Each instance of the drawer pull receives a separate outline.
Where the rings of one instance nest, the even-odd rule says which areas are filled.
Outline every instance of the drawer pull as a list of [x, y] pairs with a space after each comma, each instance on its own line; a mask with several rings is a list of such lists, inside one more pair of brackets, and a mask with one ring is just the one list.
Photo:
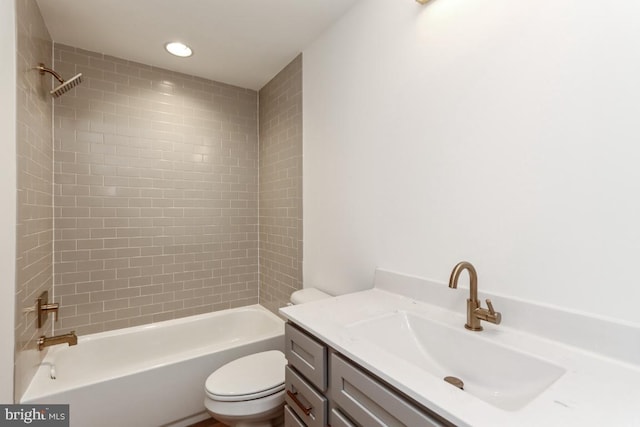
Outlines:
[[297, 397], [297, 392], [294, 393], [289, 390], [287, 390], [287, 394], [302, 411], [303, 411], [306, 416], [309, 416], [313, 407], [306, 407], [301, 403]]

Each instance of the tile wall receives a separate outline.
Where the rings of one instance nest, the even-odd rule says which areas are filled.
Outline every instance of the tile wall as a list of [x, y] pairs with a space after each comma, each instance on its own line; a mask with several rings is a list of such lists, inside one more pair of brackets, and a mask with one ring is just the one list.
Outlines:
[[259, 91], [260, 117], [260, 268], [260, 303], [276, 313], [279, 307], [286, 305], [292, 292], [302, 288], [302, 55], [300, 55]]
[[37, 297], [44, 289], [52, 293], [53, 223], [53, 198], [52, 193], [53, 173], [52, 116], [52, 102], [49, 93], [53, 83], [50, 75], [41, 76], [34, 67], [41, 63], [52, 66], [52, 41], [35, 0], [16, 0], [17, 48], [16, 56], [17, 70], [17, 189], [16, 272], [15, 365], [15, 397], [20, 397], [34, 374], [41, 355], [36, 348], [36, 339], [43, 334], [51, 334], [51, 320], [41, 329], [37, 329], [35, 313], [25, 311], [33, 308]]
[[54, 57], [56, 70], [68, 77], [83, 72], [83, 84], [55, 101], [54, 113], [55, 227], [55, 295], [62, 307], [56, 334], [72, 330], [84, 334], [149, 323], [258, 302], [258, 158], [257, 92], [62, 45], [56, 43]]

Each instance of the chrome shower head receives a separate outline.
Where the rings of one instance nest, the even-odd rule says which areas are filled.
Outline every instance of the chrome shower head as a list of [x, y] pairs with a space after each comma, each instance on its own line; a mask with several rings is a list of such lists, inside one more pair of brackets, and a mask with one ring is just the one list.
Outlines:
[[41, 63], [35, 68], [38, 69], [41, 75], [44, 75], [46, 71], [59, 81], [60, 85], [56, 87], [52, 90], [50, 92], [51, 95], [56, 98], [67, 92], [82, 82], [82, 73], [78, 74], [72, 78], [66, 81], [57, 73], [53, 70], [45, 66]]

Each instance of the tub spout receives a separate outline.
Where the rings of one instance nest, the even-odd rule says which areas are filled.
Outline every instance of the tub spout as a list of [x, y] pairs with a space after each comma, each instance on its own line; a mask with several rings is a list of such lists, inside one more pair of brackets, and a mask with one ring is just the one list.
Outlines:
[[74, 330], [70, 333], [62, 335], [50, 337], [42, 336], [37, 341], [38, 346], [38, 350], [41, 351], [46, 347], [54, 345], [66, 343], [70, 346], [77, 344], [77, 337]]

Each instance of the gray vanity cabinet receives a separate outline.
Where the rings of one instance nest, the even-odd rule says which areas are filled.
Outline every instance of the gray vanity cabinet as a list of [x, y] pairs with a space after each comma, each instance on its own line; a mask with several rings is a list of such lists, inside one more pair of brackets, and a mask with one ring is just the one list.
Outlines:
[[288, 363], [285, 369], [285, 388], [286, 414], [290, 415], [285, 421], [285, 427], [291, 427], [301, 425], [309, 427], [323, 427], [328, 425], [328, 400], [326, 396], [328, 379], [327, 358], [328, 351], [327, 346], [295, 327], [288, 322], [285, 326], [285, 353]]
[[377, 379], [352, 362], [333, 352], [331, 356], [331, 380], [331, 399], [340, 410], [358, 425], [367, 427], [402, 426], [437, 427], [447, 425], [423, 408], [412, 402], [402, 395]]
[[289, 364], [299, 372], [314, 386], [322, 392], [326, 391], [328, 379], [327, 371], [328, 353], [328, 347], [324, 344], [291, 324], [287, 323], [285, 326], [285, 354]]
[[291, 408], [289, 405], [285, 405], [284, 424], [287, 427], [306, 427], [305, 425], [299, 418]]
[[285, 326], [285, 352], [288, 362], [285, 381], [286, 392], [285, 427], [387, 427], [431, 427], [452, 425], [405, 396], [305, 331], [290, 322]]

